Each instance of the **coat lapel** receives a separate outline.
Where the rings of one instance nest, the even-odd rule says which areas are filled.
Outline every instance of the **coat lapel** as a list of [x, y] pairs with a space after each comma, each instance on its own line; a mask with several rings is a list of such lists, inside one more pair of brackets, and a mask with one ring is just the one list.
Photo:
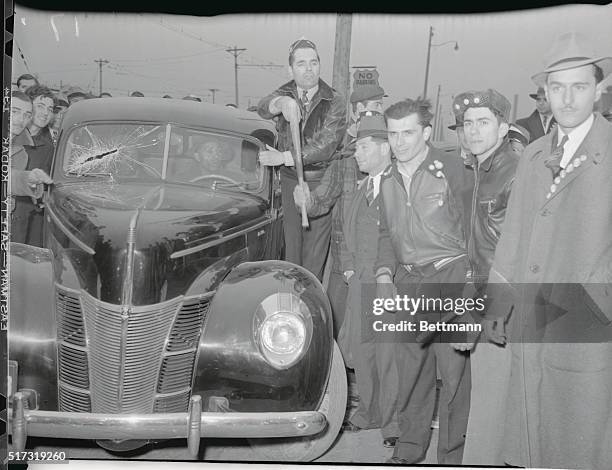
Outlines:
[[537, 145], [540, 149], [535, 151], [531, 158], [537, 162], [533, 165], [533, 195], [537, 204], [542, 205], [546, 204], [550, 200], [545, 197], [549, 190], [552, 181], [552, 177], [550, 169], [546, 167], [544, 163], [547, 157], [549, 157], [551, 153], [551, 147], [553, 140], [557, 138], [555, 132], [542, 137], [533, 145]]
[[[586, 173], [595, 166], [600, 163], [602, 159], [607, 157], [606, 147], [612, 143], [610, 143], [611, 136], [606, 131], [605, 124], [602, 120], [601, 116], [597, 115], [589, 132], [575, 153], [565, 169], [557, 179], [549, 185], [546, 197], [546, 203], [551, 201], [566, 189], [572, 182]], [[554, 139], [556, 139], [557, 132], [554, 132]]]
[[359, 207], [365, 195], [367, 177], [359, 182], [353, 197], [348, 205], [346, 215], [345, 213], [344, 225], [343, 229], [345, 236], [347, 248], [350, 253], [355, 253], [355, 242], [356, 220]]

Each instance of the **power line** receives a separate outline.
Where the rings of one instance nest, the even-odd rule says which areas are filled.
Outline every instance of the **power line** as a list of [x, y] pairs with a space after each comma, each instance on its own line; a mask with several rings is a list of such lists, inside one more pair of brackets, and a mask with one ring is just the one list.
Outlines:
[[113, 61], [117, 63], [136, 62], [144, 62], [143, 64], [139, 64], [133, 63], [129, 65], [133, 66], [146, 66], [152, 63], [162, 62], [169, 61], [182, 61], [182, 59], [186, 59], [201, 56], [206, 55], [217, 52], [223, 51], [226, 47], [222, 47], [208, 51], [185, 55], [179, 56], [172, 56], [160, 58], [144, 59], [117, 59]]
[[153, 22], [153, 23], [171, 31], [175, 32], [199, 41], [213, 46], [217, 48], [221, 48], [226, 49], [227, 45], [220, 44], [213, 41], [207, 40], [200, 36], [185, 32], [182, 27], [180, 29], [171, 26], [165, 23], [160, 19], [160, 23]]
[[[180, 29], [170, 26], [166, 23], [163, 23], [162, 23], [161, 19], [159, 23], [155, 23], [167, 29], [190, 38], [221, 48], [226, 50], [231, 48], [231, 46], [220, 44], [191, 33], [185, 32], [182, 26]], [[267, 62], [262, 59], [255, 57], [251, 58], [243, 56], [243, 59], [250, 64], [239, 64], [239, 66], [251, 66], [258, 67], [273, 73], [278, 76], [282, 76], [273, 70], [269, 70], [269, 68], [282, 68], [282, 65], [274, 64], [269, 62], [265, 64], [254, 64], [252, 59], [254, 59], [260, 62]]]
[[[159, 82], [163, 85], [174, 91], [177, 91], [174, 87], [175, 83], [172, 83], [166, 80], [162, 77], [158, 77], [144, 74], [133, 71], [122, 65], [110, 63], [107, 67], [112, 70], [116, 73], [123, 74], [127, 74], [142, 78], [160, 81]], [[207, 91], [198, 90], [200, 91], [192, 91], [194, 90], [188, 91], [181, 90], [180, 93], [188, 94], [191, 93], [196, 93], [204, 96], [208, 94]], [[216, 90], [221, 91], [220, 88]]]
[[237, 58], [240, 52], [246, 51], [246, 48], [238, 48], [235, 46], [232, 48], [228, 48], [226, 51], [234, 56], [234, 61], [235, 83], [235, 103], [238, 108], [239, 104], [238, 81], [238, 67]]

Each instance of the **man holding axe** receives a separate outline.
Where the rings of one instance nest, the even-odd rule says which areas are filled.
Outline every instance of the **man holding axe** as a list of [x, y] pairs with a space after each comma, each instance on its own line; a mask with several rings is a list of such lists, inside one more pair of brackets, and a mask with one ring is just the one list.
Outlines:
[[318, 185], [341, 141], [346, 130], [346, 103], [343, 97], [320, 79], [320, 61], [316, 46], [308, 39], [299, 39], [289, 48], [289, 72], [293, 79], [261, 100], [258, 106], [258, 114], [265, 119], [275, 118], [278, 135], [277, 149], [269, 148], [259, 153], [262, 165], [274, 166], [283, 165], [281, 169], [281, 192], [284, 216], [284, 231], [286, 250], [286, 260], [304, 266], [321, 280], [329, 245], [331, 229], [331, 219], [329, 214], [308, 220], [298, 212], [293, 199], [293, 192], [296, 184], [301, 184], [300, 172], [306, 185], [312, 189]]

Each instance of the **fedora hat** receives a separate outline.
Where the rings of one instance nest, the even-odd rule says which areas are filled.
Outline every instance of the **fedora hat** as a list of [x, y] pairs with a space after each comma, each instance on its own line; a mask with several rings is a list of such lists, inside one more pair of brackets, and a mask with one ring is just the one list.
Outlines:
[[545, 98], [545, 93], [544, 88], [540, 86], [538, 88], [536, 93], [529, 94], [529, 95], [532, 99], [536, 100], [540, 98]]
[[351, 141], [351, 143], [357, 142], [357, 140], [367, 137], [377, 137], [387, 139], [387, 128], [383, 114], [372, 111], [367, 111], [362, 113], [357, 124], [358, 127], [356, 136]]
[[541, 72], [531, 77], [538, 86], [543, 86], [549, 73], [580, 67], [591, 64], [599, 66], [603, 72], [604, 80], [612, 71], [612, 57], [599, 56], [594, 53], [594, 50], [589, 40], [583, 34], [574, 32], [565, 33], [558, 37], [549, 51], [544, 62], [546, 68]]

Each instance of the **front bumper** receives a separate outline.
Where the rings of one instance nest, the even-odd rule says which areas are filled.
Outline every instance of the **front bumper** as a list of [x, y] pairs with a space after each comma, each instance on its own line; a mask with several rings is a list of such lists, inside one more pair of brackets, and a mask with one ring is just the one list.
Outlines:
[[197, 395], [192, 396], [188, 413], [131, 414], [127, 415], [44, 411], [27, 409], [28, 397], [24, 392], [16, 392], [13, 397], [13, 416], [10, 424], [13, 446], [18, 451], [24, 450], [28, 436], [102, 440], [108, 439], [113, 440], [135, 439], [154, 440], [181, 438], [187, 438], [189, 451], [194, 457], [198, 452], [201, 437], [226, 438], [256, 438], [297, 437], [313, 435], [323, 431], [327, 424], [326, 416], [318, 411], [278, 412], [202, 412], [201, 397]]

